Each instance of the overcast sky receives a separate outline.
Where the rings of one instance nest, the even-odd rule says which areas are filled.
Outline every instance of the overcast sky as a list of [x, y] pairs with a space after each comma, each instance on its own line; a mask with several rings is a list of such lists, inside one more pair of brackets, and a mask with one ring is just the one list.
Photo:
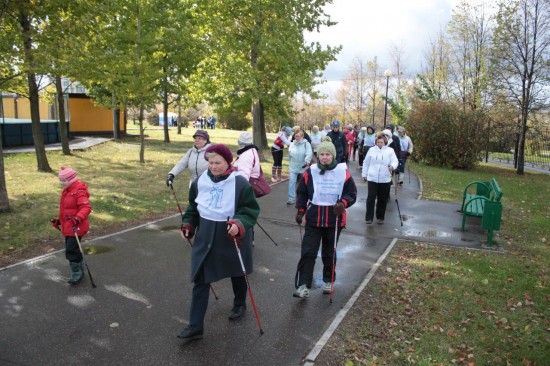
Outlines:
[[345, 77], [354, 57], [358, 56], [366, 61], [371, 60], [377, 55], [381, 70], [391, 69], [392, 63], [389, 51], [392, 42], [403, 47], [406, 72], [409, 76], [419, 72], [424, 61], [424, 54], [428, 47], [429, 41], [435, 39], [441, 28], [445, 26], [452, 16], [452, 9], [460, 0], [333, 0], [333, 4], [327, 5], [324, 10], [338, 24], [329, 28], [323, 28], [320, 33], [311, 34], [306, 36], [307, 41], [319, 41], [322, 45], [343, 46], [342, 51], [337, 55], [337, 60], [330, 63], [324, 73], [325, 78], [328, 82], [319, 87], [321, 91], [330, 96], [337, 88], [340, 80]]

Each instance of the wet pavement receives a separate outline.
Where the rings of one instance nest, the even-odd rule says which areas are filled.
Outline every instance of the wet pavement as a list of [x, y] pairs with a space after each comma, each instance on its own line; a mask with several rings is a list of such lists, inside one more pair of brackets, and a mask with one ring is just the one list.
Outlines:
[[333, 303], [321, 291], [321, 261], [318, 257], [315, 269], [315, 286], [308, 299], [292, 298], [294, 277], [300, 254], [301, 233], [294, 221], [295, 209], [286, 205], [287, 184], [283, 182], [274, 186], [271, 194], [260, 199], [261, 211], [259, 223], [278, 245], [274, 245], [259, 227], [255, 229], [254, 271], [249, 278], [264, 333], [261, 337], [249, 300], [247, 313], [243, 319], [231, 323], [227, 318], [232, 306], [232, 292], [229, 279], [212, 284], [220, 300], [211, 297], [205, 321], [205, 335], [203, 340], [184, 342], [174, 336], [186, 325], [190, 303], [191, 285], [189, 281], [190, 251], [188, 243], [182, 241], [178, 231], [180, 219], [178, 215], [116, 234], [83, 242], [86, 247], [88, 263], [97, 287], [93, 290], [88, 277], [77, 287], [67, 286], [68, 266], [62, 251], [0, 270], [0, 365], [179, 365], [299, 365], [312, 348], [394, 238], [401, 238], [480, 248], [486, 239], [476, 218], [467, 218], [467, 232], [460, 232], [461, 217], [457, 211], [459, 204], [422, 201], [417, 200], [422, 186], [414, 175], [406, 176], [405, 182], [397, 197], [403, 221], [402, 227], [393, 192], [387, 211], [384, 225], [366, 225], [364, 221], [366, 194], [366, 184], [362, 182], [356, 163], [352, 161], [350, 169], [358, 186], [358, 203], [349, 209], [348, 227], [343, 231], [338, 246], [337, 275]]

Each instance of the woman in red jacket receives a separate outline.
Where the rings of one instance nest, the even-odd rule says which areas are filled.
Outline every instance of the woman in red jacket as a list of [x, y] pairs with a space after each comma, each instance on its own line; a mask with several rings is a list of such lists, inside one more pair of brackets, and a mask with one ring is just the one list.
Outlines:
[[86, 184], [79, 180], [77, 173], [74, 169], [62, 167], [59, 176], [60, 183], [63, 189], [60, 202], [59, 217], [51, 221], [52, 225], [56, 228], [60, 230], [65, 239], [65, 250], [66, 258], [69, 262], [71, 271], [71, 276], [68, 282], [71, 284], [78, 284], [84, 275], [82, 260], [82, 255], [75, 237], [75, 231], [81, 239], [89, 230], [88, 216], [92, 210], [89, 200], [89, 193]]

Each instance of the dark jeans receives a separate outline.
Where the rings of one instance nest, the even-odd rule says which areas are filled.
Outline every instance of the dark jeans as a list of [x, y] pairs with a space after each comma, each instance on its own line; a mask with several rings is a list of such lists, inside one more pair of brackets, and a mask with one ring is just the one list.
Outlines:
[[[334, 245], [335, 227], [315, 227], [306, 225], [301, 250], [301, 258], [298, 265], [298, 277], [297, 286], [305, 284], [311, 288], [315, 263], [320, 246], [321, 246], [321, 256], [323, 264], [323, 282], [330, 282], [332, 277], [332, 269], [334, 249]], [[342, 229], [339, 226], [337, 235], [339, 236]], [[336, 257], [333, 262], [336, 263]]]
[[[190, 316], [189, 325], [194, 326], [203, 326], [205, 316], [208, 305], [210, 290], [210, 284], [204, 283], [204, 274], [201, 268], [200, 274], [198, 275], [193, 287], [192, 294], [192, 298], [190, 310]], [[234, 306], [241, 306], [245, 305], [246, 301], [247, 286], [244, 276], [237, 277], [231, 277], [231, 279], [234, 295]]]
[[[65, 253], [66, 259], [70, 261], [71, 262], [76, 262], [78, 263], [82, 261], [82, 254], [79, 247], [75, 237], [73, 236], [68, 236], [66, 237], [65, 238]], [[78, 239], [81, 239], [80, 235]]]
[[283, 149], [277, 150], [273, 148], [271, 149], [273, 160], [273, 166], [276, 167], [282, 167], [283, 155]]
[[373, 220], [374, 215], [375, 211], [375, 201], [376, 203], [376, 218], [384, 220], [385, 216], [387, 201], [389, 197], [390, 187], [390, 183], [376, 183], [368, 180], [368, 195], [366, 205], [366, 213], [365, 220]]
[[398, 159], [399, 163], [398, 169], [400, 174], [404, 174], [405, 172], [405, 166], [407, 161], [407, 157], [403, 157]]

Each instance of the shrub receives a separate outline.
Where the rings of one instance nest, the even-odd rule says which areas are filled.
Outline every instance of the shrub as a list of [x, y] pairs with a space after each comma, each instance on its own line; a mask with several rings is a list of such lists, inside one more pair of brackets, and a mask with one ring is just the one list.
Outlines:
[[406, 124], [415, 148], [414, 159], [435, 166], [445, 166], [460, 169], [472, 169], [480, 160], [481, 154], [485, 147], [487, 135], [486, 133], [487, 119], [483, 113], [476, 111], [464, 112], [452, 105], [441, 101], [421, 101], [416, 103], [408, 116]]

